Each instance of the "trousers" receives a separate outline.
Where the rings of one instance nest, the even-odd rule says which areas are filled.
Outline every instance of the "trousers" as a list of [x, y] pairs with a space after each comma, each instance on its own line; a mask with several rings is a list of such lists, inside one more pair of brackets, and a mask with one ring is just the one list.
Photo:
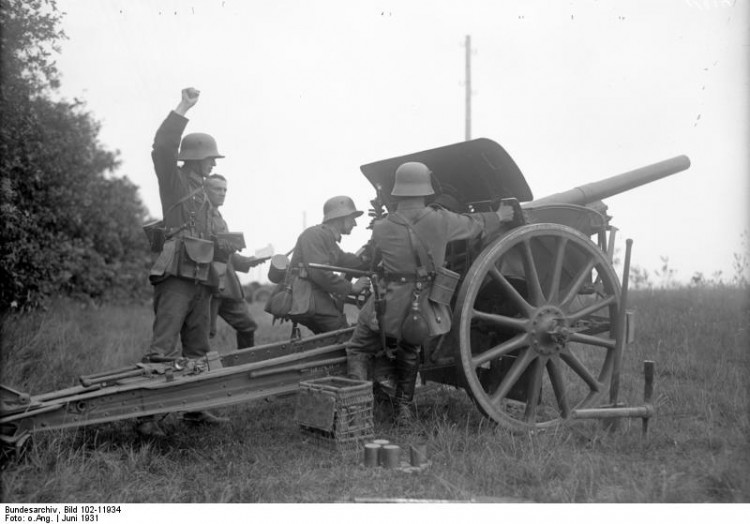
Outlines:
[[296, 315], [289, 317], [294, 321], [308, 328], [315, 334], [319, 334], [346, 328], [350, 326], [349, 325], [346, 317], [343, 313], [338, 316], [326, 315]]
[[210, 350], [209, 340], [211, 288], [193, 281], [176, 277], [168, 277], [154, 285], [153, 307], [155, 315], [152, 339], [148, 355], [175, 356], [178, 338], [182, 344], [182, 356], [189, 358], [200, 358], [206, 355]]
[[210, 336], [214, 336], [216, 331], [215, 318], [218, 316], [225, 320], [237, 333], [237, 339], [238, 349], [254, 346], [254, 333], [257, 328], [257, 324], [248, 311], [247, 305], [244, 300], [240, 300], [227, 298], [220, 298], [214, 296], [211, 300], [211, 307], [212, 311], [211, 320]]
[[[390, 379], [395, 379], [397, 386], [401, 383], [404, 389], [409, 389], [409, 384], [414, 382], [419, 364], [419, 346], [400, 341], [396, 344], [395, 339], [388, 339], [388, 343], [395, 346], [395, 358], [391, 359], [382, 354], [382, 341], [379, 332], [372, 330], [364, 321], [358, 321], [353, 334], [346, 347], [349, 378], [364, 380], [371, 380], [377, 383], [386, 382]], [[413, 385], [410, 389], [413, 393]]]

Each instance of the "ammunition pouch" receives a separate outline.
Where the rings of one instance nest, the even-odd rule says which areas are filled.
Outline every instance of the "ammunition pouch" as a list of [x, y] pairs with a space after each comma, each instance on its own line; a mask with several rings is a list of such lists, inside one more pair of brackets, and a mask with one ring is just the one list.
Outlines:
[[214, 257], [214, 242], [187, 236], [182, 238], [183, 249], [179, 251], [177, 275], [184, 278], [188, 278], [196, 280], [200, 282], [208, 282], [211, 263]]
[[455, 272], [444, 267], [441, 267], [436, 270], [429, 296], [429, 300], [436, 303], [449, 306], [460, 277], [459, 273]]
[[[164, 219], [145, 223], [142, 227], [148, 239], [151, 251], [157, 253], [162, 252], [166, 241], [173, 237], [188, 227], [187, 222], [178, 228], [168, 229], [165, 224]], [[169, 216], [170, 212], [203, 190], [202, 185], [181, 198], [176, 202], [170, 206], [164, 214], [165, 217]]]
[[316, 310], [313, 295], [313, 285], [311, 281], [307, 279], [307, 272], [301, 269], [298, 275], [292, 275], [290, 288], [292, 296], [292, 302], [289, 314], [299, 317], [303, 317], [315, 314]]
[[162, 251], [166, 237], [166, 229], [163, 220], [148, 222], [142, 226], [144, 232], [148, 240], [151, 251], [157, 253]]
[[152, 280], [165, 276], [174, 276], [194, 280], [201, 283], [209, 283], [211, 264], [214, 254], [214, 247], [213, 242], [193, 237], [178, 237], [167, 240], [161, 253], [150, 273]]

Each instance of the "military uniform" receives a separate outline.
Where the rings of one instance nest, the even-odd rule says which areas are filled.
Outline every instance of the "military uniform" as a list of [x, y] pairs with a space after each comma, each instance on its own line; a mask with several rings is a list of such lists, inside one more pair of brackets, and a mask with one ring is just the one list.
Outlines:
[[[410, 308], [417, 286], [421, 287], [418, 298], [420, 309], [429, 330], [429, 336], [436, 336], [449, 331], [451, 327], [451, 312], [447, 306], [429, 300], [432, 280], [417, 273], [418, 263], [432, 266], [431, 271], [444, 265], [446, 246], [450, 241], [477, 237], [484, 233], [491, 234], [499, 228], [500, 221], [496, 213], [481, 213], [469, 215], [456, 214], [441, 208], [426, 207], [420, 202], [403, 202], [396, 212], [374, 224], [372, 238], [376, 260], [382, 262], [382, 272], [376, 285], [385, 290], [385, 311], [380, 326], [373, 294], [360, 312], [355, 331], [347, 346], [350, 377], [367, 380], [368, 370], [375, 355], [382, 357], [382, 342], [380, 330], [384, 331], [390, 345], [396, 344], [395, 357], [396, 395], [404, 402], [410, 402], [413, 396], [416, 377], [418, 371], [420, 346], [402, 340], [402, 324]], [[419, 260], [414, 242], [422, 242], [422, 251], [428, 254], [429, 261]], [[404, 223], [409, 223], [414, 232], [412, 237]]]
[[207, 240], [211, 237], [211, 207], [203, 191], [203, 178], [198, 174], [177, 166], [179, 144], [188, 119], [172, 111], [157, 130], [153, 144], [152, 157], [158, 181], [167, 240], [150, 272], [149, 278], [154, 287], [154, 297], [153, 304], [155, 317], [149, 355], [173, 355], [179, 337], [182, 343], [183, 356], [191, 358], [203, 357], [209, 350], [209, 312], [211, 289], [207, 279], [179, 277], [174, 269], [183, 248], [181, 239], [186, 236]]
[[[217, 315], [223, 318], [236, 332], [237, 348], [241, 349], [254, 346], [254, 334], [257, 328], [257, 324], [248, 311], [244, 293], [236, 271], [248, 272], [256, 259], [235, 253], [227, 253], [225, 257], [218, 256], [226, 261], [215, 262], [219, 269], [215, 273], [217, 278], [216, 287], [211, 302], [211, 336], [215, 335], [215, 320]], [[216, 233], [228, 232], [228, 228], [226, 223], [218, 210], [214, 208], [214, 229]]]
[[292, 307], [288, 316], [293, 320], [307, 327], [316, 334], [349, 327], [343, 311], [343, 307], [346, 296], [352, 292], [352, 282], [331, 271], [304, 268], [305, 264], [316, 263], [356, 269], [362, 269], [363, 261], [354, 254], [345, 253], [338, 244], [341, 239], [341, 234], [329, 224], [324, 223], [307, 228], [298, 238], [290, 264], [291, 271], [298, 272], [291, 277]]

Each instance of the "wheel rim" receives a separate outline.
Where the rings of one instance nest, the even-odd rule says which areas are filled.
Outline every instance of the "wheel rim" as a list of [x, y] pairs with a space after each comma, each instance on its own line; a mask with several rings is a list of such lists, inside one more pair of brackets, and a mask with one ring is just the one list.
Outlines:
[[569, 420], [573, 409], [594, 406], [608, 389], [618, 345], [616, 339], [620, 288], [615, 272], [603, 252], [589, 239], [572, 228], [555, 224], [535, 224], [515, 229], [486, 248], [473, 263], [466, 276], [457, 300], [459, 344], [456, 349], [467, 390], [483, 413], [500, 424], [513, 429], [530, 429], [554, 426]]

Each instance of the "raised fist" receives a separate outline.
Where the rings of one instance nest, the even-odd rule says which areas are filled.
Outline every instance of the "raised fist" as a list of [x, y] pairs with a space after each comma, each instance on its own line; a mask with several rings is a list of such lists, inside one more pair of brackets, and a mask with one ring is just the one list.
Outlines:
[[182, 90], [182, 101], [189, 107], [191, 107], [197, 103], [200, 93], [200, 91], [191, 87], [189, 87]]

